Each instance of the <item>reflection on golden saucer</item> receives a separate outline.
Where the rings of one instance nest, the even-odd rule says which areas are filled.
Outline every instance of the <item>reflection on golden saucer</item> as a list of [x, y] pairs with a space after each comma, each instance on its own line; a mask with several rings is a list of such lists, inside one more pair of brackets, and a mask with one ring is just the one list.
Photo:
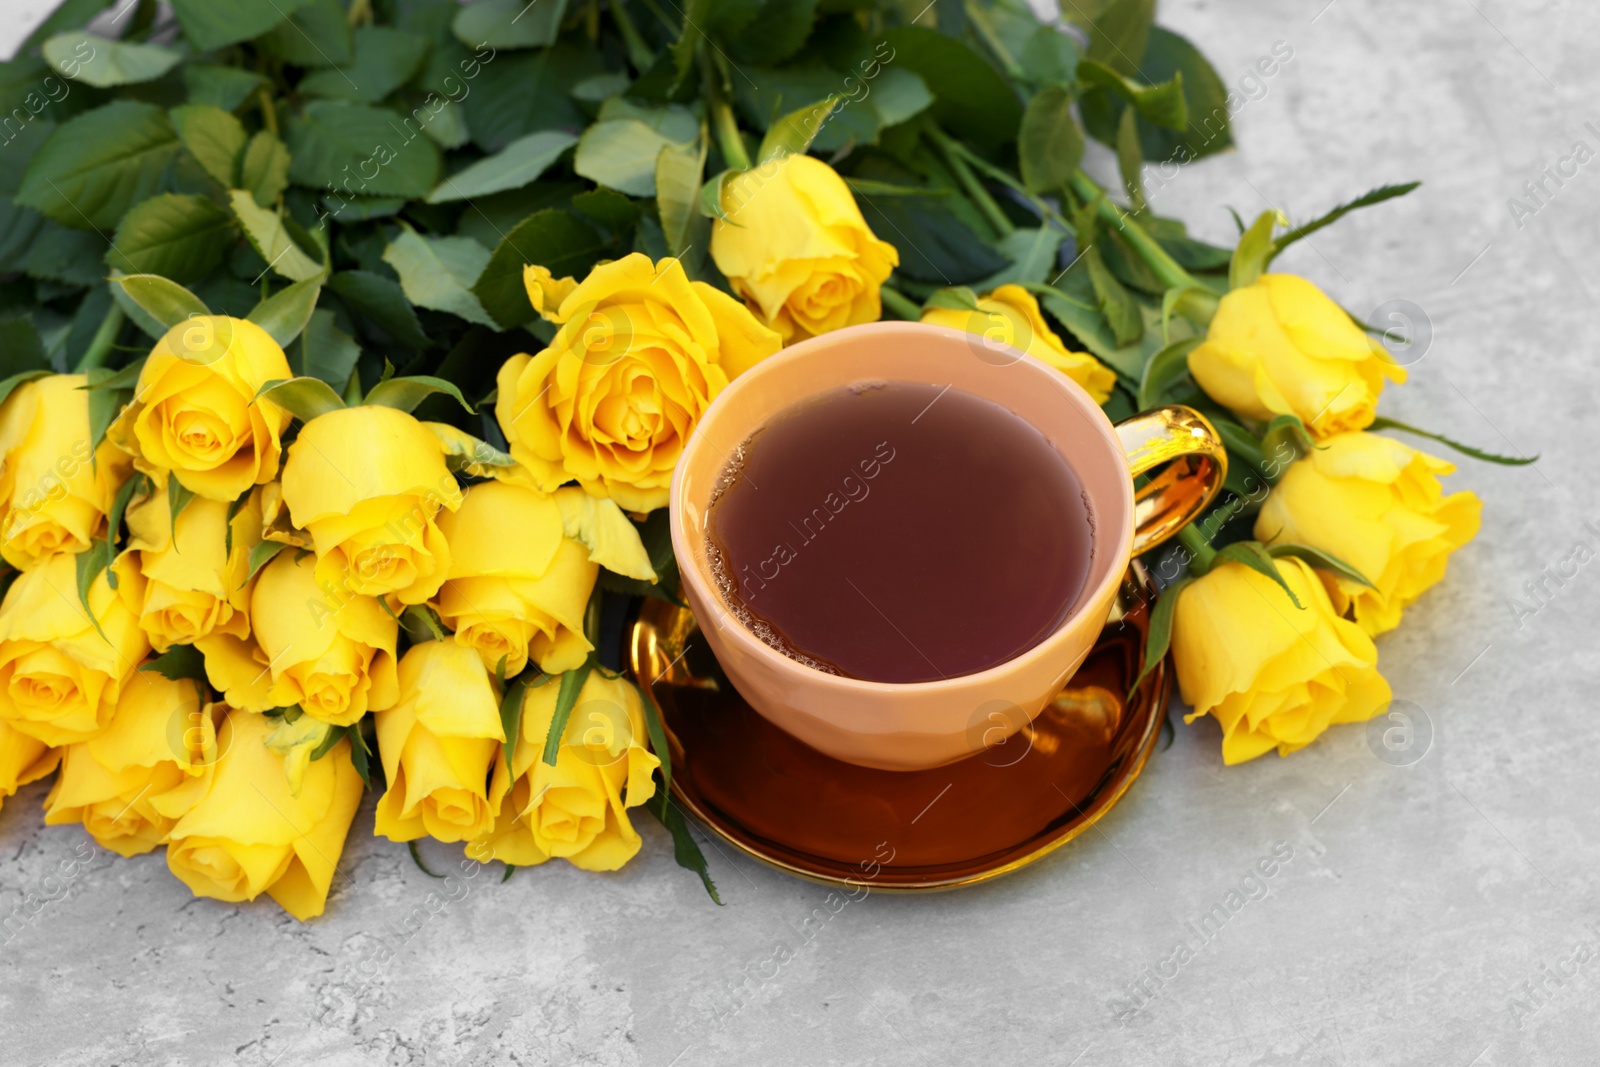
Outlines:
[[645, 600], [631, 629], [628, 653], [633, 673], [666, 725], [673, 770], [672, 799], [731, 845], [769, 865], [818, 882], [869, 886], [880, 891], [927, 891], [973, 884], [1019, 869], [1069, 841], [1098, 820], [1127, 790], [1154, 748], [1172, 685], [1169, 663], [1159, 664], [1128, 702], [1123, 697], [1141, 668], [1152, 588], [1141, 565], [1134, 563], [1124, 582], [1119, 603], [1083, 667], [1035, 720], [1003, 743], [951, 765], [919, 771], [883, 771], [835, 760], [803, 744], [753, 711], [722, 675], [691, 613], [659, 600]]

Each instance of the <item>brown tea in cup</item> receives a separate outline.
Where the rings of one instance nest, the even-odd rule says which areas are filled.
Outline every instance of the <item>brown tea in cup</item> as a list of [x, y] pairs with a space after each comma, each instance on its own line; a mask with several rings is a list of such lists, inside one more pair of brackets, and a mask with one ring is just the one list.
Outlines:
[[747, 629], [790, 658], [827, 673], [871, 682], [914, 683], [969, 675], [1005, 663], [1038, 644], [1069, 617], [1091, 571], [1094, 517], [1079, 479], [1061, 453], [1034, 426], [992, 401], [949, 387], [906, 381], [873, 381], [822, 393], [781, 413], [730, 453], [710, 505], [706, 546], [711, 572], [726, 602]]

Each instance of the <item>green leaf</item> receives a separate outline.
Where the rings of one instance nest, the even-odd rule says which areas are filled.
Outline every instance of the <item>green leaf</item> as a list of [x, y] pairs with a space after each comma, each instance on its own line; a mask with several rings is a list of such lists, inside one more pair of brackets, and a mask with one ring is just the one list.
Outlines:
[[643, 711], [651, 749], [659, 759], [662, 776], [661, 788], [664, 795], [670, 792], [672, 768], [670, 746], [659, 710], [641, 686], [629, 679], [638, 694]]
[[[425, 349], [430, 343], [413, 308], [397, 283], [379, 274], [361, 270], [334, 273], [328, 285], [351, 309], [405, 347], [414, 351]], [[519, 272], [517, 285], [521, 284]]]
[[710, 874], [704, 855], [695, 841], [680, 809], [672, 802], [664, 784], [645, 806], [666, 828], [674, 841], [674, 858], [679, 866], [697, 875], [711, 899], [719, 906], [723, 904]]
[[257, 73], [230, 67], [189, 63], [182, 66], [182, 74], [190, 104], [215, 106], [226, 111], [235, 111], [265, 84], [263, 77]]
[[310, 761], [314, 762], [323, 758], [342, 740], [348, 736], [353, 727], [329, 727], [323, 739], [313, 750], [310, 756]]
[[276, 557], [278, 553], [290, 546], [283, 542], [270, 540], [264, 540], [252, 547], [248, 559], [248, 576], [253, 579], [260, 570]]
[[292, 379], [268, 381], [258, 391], [255, 397], [268, 399], [304, 422], [308, 422], [319, 416], [345, 407], [344, 402], [325, 381], [309, 377], [297, 377]]
[[893, 49], [894, 65], [917, 73], [936, 98], [930, 113], [935, 121], [952, 133], [981, 147], [997, 147], [1015, 138], [1024, 112], [1014, 89], [1006, 78], [963, 41], [923, 26], [901, 26], [887, 31], [882, 38]]
[[525, 265], [543, 265], [554, 277], [582, 276], [614, 245], [591, 225], [566, 211], [549, 208], [531, 214], [515, 226], [498, 244], [473, 287], [473, 291], [501, 329], [507, 329], [531, 321], [536, 316], [527, 295], [522, 276]]
[[1150, 614], [1143, 667], [1128, 691], [1128, 699], [1132, 697], [1142, 683], [1160, 664], [1167, 654], [1170, 647], [1172, 625], [1179, 596], [1194, 579], [1186, 575], [1165, 587], [1155, 602]]
[[322, 278], [316, 277], [294, 283], [259, 303], [247, 316], [248, 320], [262, 327], [282, 347], [287, 347], [305, 328], [312, 315], [321, 292]]
[[406, 607], [401, 613], [400, 619], [401, 627], [413, 642], [444, 641], [449, 633], [441, 626], [441, 621], [433, 609], [424, 604], [415, 604]]
[[1297, 558], [1318, 569], [1327, 571], [1347, 580], [1355, 582], [1368, 588], [1377, 588], [1361, 572], [1331, 554], [1308, 545], [1293, 543], [1273, 544], [1267, 547], [1268, 554], [1275, 559], [1284, 557]]
[[185, 487], [174, 477], [168, 479], [167, 491], [169, 506], [169, 529], [175, 531], [178, 516], [194, 497], [194, 492]]
[[108, 266], [133, 274], [160, 275], [182, 284], [208, 277], [223, 260], [234, 243], [233, 218], [208, 198], [199, 195], [161, 194], [136, 204], [119, 223], [112, 248], [105, 254]]
[[454, 399], [470, 414], [475, 414], [474, 410], [454, 384], [436, 377], [424, 376], [393, 377], [377, 384], [366, 394], [363, 404], [385, 406], [411, 413], [426, 398], [435, 394], [444, 394]]
[[573, 167], [577, 173], [599, 184], [632, 196], [651, 197], [655, 196], [655, 175], [657, 159], [664, 148], [677, 143], [640, 119], [618, 119], [598, 122], [588, 128], [579, 141]]
[[171, 5], [185, 36], [199, 52], [209, 52], [259, 36], [274, 28], [291, 13], [306, 4], [309, 0], [231, 0], [227, 3], [219, 3], [215, 0], [171, 0]]
[[1038, 86], [1054, 84], [1068, 85], [1075, 81], [1077, 67], [1081, 58], [1077, 42], [1068, 34], [1045, 24], [1036, 28], [1024, 43], [1019, 55], [1022, 77]]
[[301, 79], [296, 88], [303, 96], [339, 99], [375, 104], [384, 99], [416, 75], [428, 53], [429, 43], [423, 36], [388, 26], [367, 25], [354, 31], [354, 61], [348, 64], [310, 72]]
[[0, 405], [16, 390], [15, 389], [29, 381], [49, 376], [54, 373], [51, 368], [41, 368], [17, 371], [0, 381]]
[[523, 675], [514, 680], [506, 687], [500, 710], [504, 739], [503, 753], [508, 771], [514, 764], [514, 755], [520, 738], [523, 713], [523, 703], [528, 686], [527, 676]]
[[681, 259], [696, 251], [703, 253], [707, 252], [710, 231], [709, 220], [698, 211], [698, 201], [708, 150], [708, 140], [702, 136], [696, 144], [684, 146], [670, 145], [663, 148], [657, 160], [655, 183], [658, 213], [667, 245], [673, 256]]
[[54, 67], [76, 81], [98, 88], [107, 88], [151, 81], [164, 75], [182, 59], [182, 53], [162, 46], [117, 41], [79, 31], [73, 31], [50, 37], [42, 46], [44, 58]]
[[1421, 185], [1420, 180], [1401, 184], [1387, 184], [1370, 191], [1351, 201], [1337, 206], [1325, 214], [1307, 223], [1292, 228], [1277, 238], [1266, 257], [1266, 264], [1296, 241], [1333, 223], [1352, 211], [1377, 204], [1406, 195]]
[[54, 280], [68, 285], [86, 287], [98, 285], [106, 276], [103, 260], [106, 250], [106, 238], [93, 231], [68, 228], [50, 220], [40, 220], [42, 226], [26, 251], [25, 269], [30, 278]]
[[858, 196], [858, 205], [873, 232], [897, 247], [900, 257], [899, 274], [925, 282], [946, 286], [977, 283], [1007, 266], [1007, 261], [942, 204], [931, 198], [904, 196], [863, 196]]
[[364, 723], [373, 721], [370, 716], [347, 728], [347, 735], [351, 742], [350, 754], [353, 766], [362, 780], [367, 790], [374, 790], [374, 780], [372, 768], [372, 754], [362, 728]]
[[353, 56], [353, 33], [343, 5], [339, 0], [313, 0], [292, 13], [289, 18], [254, 42], [262, 51], [296, 66], [316, 68], [330, 67], [350, 62]]
[[97, 368], [92, 382], [87, 388], [92, 391], [113, 391], [134, 390], [147, 358], [139, 357], [115, 372], [105, 368]]
[[179, 149], [179, 140], [165, 112], [153, 105], [129, 101], [115, 101], [72, 118], [56, 129], [35, 153], [23, 177], [15, 202], [34, 209], [66, 226], [110, 232], [131, 206], [156, 192]]
[[194, 293], [167, 278], [151, 274], [128, 275], [118, 274], [111, 278], [113, 288], [123, 293], [138, 307], [163, 328], [163, 332], [195, 315], [211, 315], [210, 310]]
[[1156, 85], [1148, 85], [1120, 73], [1106, 64], [1090, 59], [1079, 64], [1079, 76], [1089, 85], [1109, 90], [1133, 105], [1140, 117], [1156, 126], [1171, 130], [1182, 131], [1188, 124], [1187, 104], [1183, 92], [1181, 74], [1175, 75], [1173, 79]]
[[1062, 7], [1063, 16], [1084, 28], [1089, 38], [1087, 57], [1130, 76], [1138, 72], [1138, 61], [1145, 53], [1151, 33], [1155, 10], [1155, 0], [1096, 0], [1085, 5], [1075, 2]]
[[477, 0], [460, 8], [452, 21], [451, 30], [459, 41], [473, 48], [511, 49], [544, 47], [555, 43], [567, 6], [567, 0], [540, 0], [530, 3], [525, 0]]
[[252, 193], [235, 188], [229, 192], [230, 203], [251, 245], [272, 271], [295, 282], [321, 278], [326, 270], [325, 265], [312, 259], [291, 237], [281, 213], [258, 205]]
[[495, 323], [471, 289], [491, 259], [491, 253], [472, 238], [424, 236], [403, 224], [401, 233], [383, 251], [383, 260], [395, 269], [406, 297], [414, 305], [450, 313], [477, 324], [494, 327]]
[[1186, 375], [1188, 370], [1188, 354], [1202, 341], [1201, 337], [1191, 337], [1170, 344], [1160, 350], [1147, 362], [1139, 387], [1137, 401], [1139, 410], [1147, 410], [1160, 404], [1166, 389]]
[[1267, 551], [1258, 541], [1239, 541], [1227, 545], [1218, 551], [1213, 566], [1222, 562], [1234, 562], [1242, 564], [1272, 579], [1283, 589], [1297, 609], [1305, 609]]
[[1083, 135], [1072, 112], [1072, 94], [1062, 86], [1052, 85], [1044, 88], [1034, 95], [1022, 117], [1017, 144], [1021, 176], [1026, 187], [1036, 193], [1055, 193], [1063, 188], [1081, 161], [1084, 149]]
[[1144, 191], [1142, 170], [1143, 158], [1138, 136], [1138, 116], [1133, 110], [1125, 110], [1119, 123], [1115, 145], [1119, 172], [1133, 214], [1142, 214], [1148, 208]]
[[1530, 464], [1540, 459], [1538, 453], [1531, 457], [1512, 457], [1486, 452], [1456, 441], [1444, 436], [1409, 425], [1390, 418], [1378, 416], [1367, 430], [1374, 432], [1386, 429], [1393, 429], [1423, 437], [1445, 445], [1458, 452], [1478, 460], [1502, 465], [1519, 466]]
[[295, 184], [351, 195], [426, 197], [436, 184], [442, 162], [438, 147], [418, 130], [415, 122], [388, 110], [357, 103], [319, 100], [308, 103], [300, 116], [290, 118], [285, 128], [285, 139], [291, 156], [290, 177]]
[[171, 110], [171, 119], [184, 146], [210, 176], [226, 189], [238, 185], [238, 163], [248, 139], [242, 123], [230, 112], [211, 105], [191, 104]]
[[354, 372], [362, 350], [353, 339], [338, 328], [332, 311], [322, 308], [312, 311], [293, 354], [290, 357], [291, 367], [297, 375], [316, 378], [328, 383], [336, 392], [342, 392]]
[[274, 203], [287, 187], [291, 162], [287, 149], [281, 140], [269, 131], [263, 130], [254, 134], [246, 145], [240, 164], [239, 186], [251, 192], [258, 204], [266, 208]]
[[761, 66], [780, 62], [791, 57], [803, 47], [810, 35], [817, 16], [818, 0], [765, 0], [738, 33], [724, 34], [723, 41], [732, 58], [740, 63]]
[[562, 43], [540, 51], [480, 54], [481, 71], [462, 103], [473, 142], [485, 152], [496, 152], [521, 136], [541, 129], [580, 129], [589, 121], [567, 94], [570, 87], [585, 78], [604, 71], [605, 63], [600, 50]]
[[208, 684], [204, 666], [204, 658], [199, 649], [191, 645], [172, 645], [165, 653], [137, 667], [138, 671], [157, 673], [170, 680], [176, 681], [190, 679]]
[[428, 203], [439, 203], [470, 199], [524, 186], [538, 178], [570, 148], [579, 142], [577, 137], [562, 131], [539, 131], [520, 138], [495, 155], [479, 160], [456, 174], [447, 177], [427, 197]]
[[786, 156], [805, 154], [810, 148], [820, 129], [846, 102], [841, 94], [832, 94], [816, 102], [781, 116], [767, 128], [760, 145], [756, 161], [757, 166]]
[[596, 664], [592, 655], [582, 666], [561, 674], [556, 705], [545, 743], [542, 756], [543, 762], [551, 767], [556, 765], [561, 744], [568, 721], [584, 684]]
[[[609, 189], [597, 188], [574, 195], [570, 203], [573, 210], [613, 233], [620, 233], [632, 229], [643, 212], [639, 202]], [[661, 167], [658, 161], [658, 175]]]
[[1259, 278], [1273, 254], [1273, 232], [1277, 226], [1287, 224], [1287, 220], [1275, 209], [1269, 209], [1258, 216], [1241, 237], [1231, 259], [1229, 269], [1229, 289], [1236, 289], [1251, 284]]
[[1098, 248], [1090, 247], [1082, 253], [1084, 265], [1087, 270], [1101, 310], [1110, 326], [1118, 346], [1123, 346], [1138, 340], [1144, 331], [1138, 304], [1106, 266]]

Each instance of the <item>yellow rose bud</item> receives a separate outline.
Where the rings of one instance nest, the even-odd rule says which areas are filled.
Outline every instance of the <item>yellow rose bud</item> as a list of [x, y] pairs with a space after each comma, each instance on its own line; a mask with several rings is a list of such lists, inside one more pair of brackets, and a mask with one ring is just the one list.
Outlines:
[[142, 368], [133, 398], [109, 431], [111, 439], [135, 457], [137, 468], [158, 477], [167, 470], [188, 490], [207, 499], [232, 501], [255, 485], [270, 481], [278, 472], [282, 436], [291, 415], [271, 402], [254, 399], [265, 382], [292, 377], [286, 355], [274, 339], [256, 323], [226, 316], [194, 316], [171, 328], [157, 343]]
[[199, 642], [211, 685], [226, 694], [230, 705], [254, 712], [298, 704], [310, 717], [335, 726], [353, 725], [366, 711], [390, 708], [397, 698], [395, 656], [399, 624], [376, 600], [319, 587], [313, 556], [285, 548], [258, 574], [250, 602], [251, 638], [242, 640], [217, 632]]
[[583, 635], [583, 615], [599, 571], [583, 545], [564, 536], [561, 508], [550, 494], [499, 482], [486, 482], [471, 486], [459, 511], [441, 516], [440, 527], [451, 547], [451, 571], [435, 602], [442, 620], [455, 631], [454, 641], [478, 650], [487, 669], [496, 670], [503, 656], [505, 678], [519, 675], [531, 657], [545, 673], [559, 673], [578, 667], [593, 648]]
[[14, 730], [4, 721], [0, 719], [0, 807], [6, 797], [13, 795], [20, 786], [44, 777], [54, 771], [59, 763], [61, 750], [51, 748], [38, 740]]
[[282, 756], [267, 745], [276, 723], [265, 716], [230, 710], [218, 731], [219, 758], [204, 794], [169, 832], [167, 867], [197, 895], [233, 902], [253, 900], [264, 891], [297, 919], [304, 920], [323, 913], [336, 865], [365, 787], [350, 760], [350, 743], [347, 738], [307, 768], [298, 795], [291, 792]]
[[1376, 589], [1320, 571], [1339, 613], [1353, 605], [1355, 622], [1373, 636], [1398, 626], [1404, 608], [1444, 577], [1449, 555], [1475, 537], [1480, 525], [1482, 501], [1470, 491], [1444, 497], [1439, 476], [1454, 473], [1454, 465], [1391, 439], [1367, 432], [1352, 432], [1324, 439], [1318, 448], [1289, 466], [1278, 484], [1267, 497], [1255, 524], [1255, 536], [1260, 540], [1306, 544], [1325, 551], [1359, 571]]
[[1407, 373], [1338, 306], [1309, 281], [1294, 275], [1266, 274], [1253, 283], [1224, 295], [1204, 341], [1188, 355], [1189, 372], [1208, 395], [1245, 418], [1265, 422], [1280, 414], [1298, 415], [1313, 436], [1321, 437], [1364, 428], [1371, 424], [1386, 379], [1404, 383]]
[[135, 613], [143, 597], [143, 578], [134, 571], [122, 575], [115, 590], [109, 585], [109, 571], [100, 574], [89, 589], [87, 614], [77, 596], [77, 556], [59, 552], [17, 577], [0, 605], [0, 716], [19, 731], [54, 747], [92, 738], [107, 725], [125, 687], [151, 647]]
[[668, 258], [656, 263], [637, 253], [598, 267], [564, 298], [553, 320], [562, 324], [548, 347], [535, 356], [515, 354], [499, 370], [496, 417], [514, 458], [529, 471], [534, 486], [548, 492], [575, 478], [592, 495], [610, 497], [628, 511], [648, 511], [666, 505], [673, 468], [704, 407], [740, 372], [779, 349], [780, 337], [760, 324], [742, 304], [703, 282], [691, 282], [677, 260]]
[[980, 336], [984, 346], [1006, 345], [1020, 350], [1058, 370], [1085, 389], [1097, 403], [1104, 403], [1116, 382], [1115, 373], [1089, 354], [1070, 350], [1045, 320], [1035, 297], [1020, 285], [1003, 285], [977, 301], [977, 311], [930, 307], [921, 314], [921, 322], [962, 330]]
[[505, 741], [494, 680], [473, 648], [444, 641], [427, 641], [411, 647], [399, 664], [399, 702], [375, 716], [379, 749], [388, 787], [375, 812], [375, 834], [397, 841], [410, 841], [426, 835], [442, 841], [470, 841], [492, 830], [504, 791], [490, 795], [487, 784]]
[[1337, 615], [1321, 582], [1307, 565], [1296, 558], [1277, 559], [1277, 568], [1302, 605], [1298, 609], [1274, 580], [1240, 563], [1224, 562], [1180, 591], [1175, 613], [1172, 646], [1182, 696], [1194, 709], [1186, 721], [1211, 713], [1222, 726], [1224, 763], [1246, 762], [1275, 748], [1283, 757], [1314, 741], [1330, 724], [1366, 721], [1381, 712], [1392, 696], [1389, 685], [1376, 669], [1377, 649], [1361, 628]]
[[139, 855], [163, 844], [176, 822], [204, 794], [218, 751], [214, 720], [206, 711], [201, 687], [192, 680], [173, 681], [153, 672], [143, 672], [125, 686], [111, 723], [96, 737], [64, 748], [60, 775], [45, 802], [46, 825], [81, 823], [99, 845], [125, 856]]
[[828, 164], [804, 154], [789, 154], [726, 180], [720, 198], [725, 217], [712, 223], [711, 250], [714, 261], [734, 289], [788, 343], [851, 325], [877, 321], [881, 314], [880, 287], [900, 261], [896, 247], [876, 237], [866, 223], [848, 186]]
[[434, 520], [441, 508], [458, 509], [462, 493], [446, 465], [441, 443], [425, 425], [406, 412], [376, 404], [334, 410], [305, 424], [291, 447], [282, 477], [282, 495], [294, 525], [309, 533], [318, 555], [317, 576], [322, 583], [365, 596], [395, 595], [403, 604], [423, 603], [437, 592], [449, 569], [449, 549]]
[[129, 469], [129, 460], [116, 447], [103, 442], [97, 455], [91, 447], [88, 393], [82, 388], [88, 379], [83, 375], [54, 375], [19, 385], [0, 408], [0, 555], [15, 568], [28, 569], [55, 552], [77, 553], [85, 550], [96, 537], [103, 536], [106, 516]]
[[262, 537], [259, 495], [253, 492], [229, 522], [230, 503], [194, 497], [184, 507], [173, 523], [166, 489], [159, 489], [128, 511], [129, 539], [118, 569], [119, 575], [136, 564], [145, 581], [139, 621], [157, 652], [166, 652], [173, 644], [193, 644], [217, 631], [242, 639], [249, 635], [248, 604], [249, 553]]
[[645, 803], [654, 793], [653, 773], [661, 761], [646, 748], [646, 730], [638, 691], [623, 678], [606, 678], [596, 671], [588, 676], [568, 719], [554, 767], [544, 764], [542, 754], [554, 715], [559, 688], [558, 679], [525, 691], [519, 739], [509, 772], [503, 759], [496, 764], [490, 796], [504, 796], [493, 830], [468, 846], [467, 855], [484, 862], [491, 858], [516, 866], [536, 865], [552, 857], [565, 858], [575, 866], [594, 871], [618, 869], [636, 854], [642, 841], [632, 826], [627, 810]]

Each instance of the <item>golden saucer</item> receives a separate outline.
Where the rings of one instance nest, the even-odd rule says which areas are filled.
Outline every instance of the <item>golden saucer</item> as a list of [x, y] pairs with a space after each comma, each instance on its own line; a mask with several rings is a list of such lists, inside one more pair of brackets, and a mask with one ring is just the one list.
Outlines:
[[722, 675], [690, 612], [654, 598], [644, 601], [630, 630], [628, 654], [634, 677], [663, 717], [671, 753], [673, 798], [723, 840], [764, 863], [811, 881], [897, 892], [932, 891], [974, 884], [1020, 869], [1082, 833], [1118, 801], [1141, 771], [1155, 744], [1171, 690], [1170, 663], [1160, 663], [1128, 703], [1122, 699], [1141, 667], [1152, 587], [1141, 565], [1135, 561], [1124, 581], [1119, 602], [1094, 649], [1066, 689], [1029, 725], [1001, 744], [956, 763], [926, 771], [881, 771], [835, 760], [805, 745], [752, 710]]

